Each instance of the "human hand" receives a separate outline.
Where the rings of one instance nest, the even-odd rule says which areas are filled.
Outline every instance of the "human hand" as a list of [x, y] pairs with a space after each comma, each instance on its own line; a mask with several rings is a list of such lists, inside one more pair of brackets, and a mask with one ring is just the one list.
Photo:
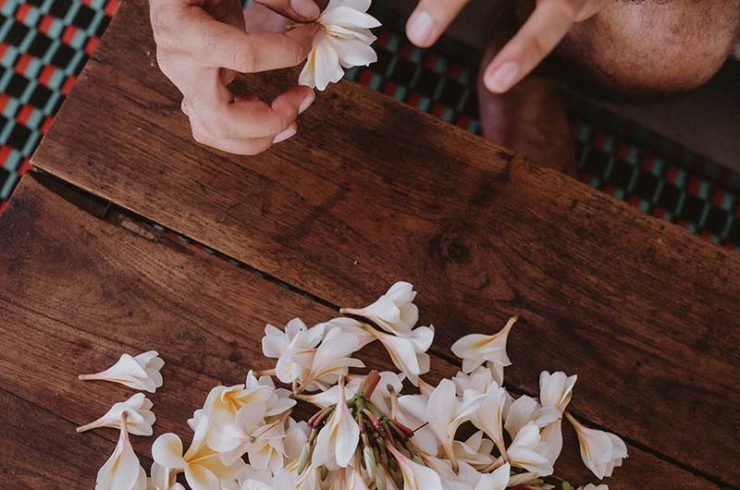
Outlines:
[[[609, 0], [538, 0], [535, 9], [521, 28], [488, 65], [484, 72], [483, 79], [486, 88], [495, 93], [504, 93], [526, 76], [554, 49], [567, 33], [573, 24], [589, 18], [602, 10], [609, 4]], [[436, 41], [470, 0], [421, 0], [407, 22], [407, 35], [412, 42], [421, 47], [428, 47]]]
[[[316, 97], [310, 87], [296, 86], [286, 91], [269, 104], [260, 100], [257, 96], [235, 97], [227, 87], [237, 73], [254, 73], [294, 66], [304, 61], [310, 49], [317, 25], [300, 26], [287, 32], [246, 32], [243, 11], [239, 0], [150, 0], [150, 14], [157, 50], [157, 61], [162, 72], [173, 82], [183, 95], [182, 109], [190, 121], [193, 138], [200, 143], [231, 153], [247, 155], [257, 154], [294, 135], [297, 130], [296, 117], [308, 108]], [[256, 0], [262, 4], [296, 22], [313, 21], [319, 14], [319, 9], [312, 0]]]

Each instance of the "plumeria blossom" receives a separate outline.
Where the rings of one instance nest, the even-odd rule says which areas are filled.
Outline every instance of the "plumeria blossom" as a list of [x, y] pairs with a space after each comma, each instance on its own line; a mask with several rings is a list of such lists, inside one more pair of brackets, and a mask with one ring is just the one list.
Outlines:
[[370, 46], [376, 39], [369, 29], [381, 26], [379, 21], [367, 13], [372, 0], [331, 0], [317, 21], [322, 27], [316, 35], [306, 63], [299, 77], [299, 84], [323, 90], [331, 83], [337, 83], [344, 75], [344, 69], [356, 66], [366, 66], [377, 61], [377, 55]]
[[481, 430], [489, 437], [502, 453], [506, 453], [503, 435], [503, 412], [507, 398], [507, 394], [505, 390], [494, 383], [483, 396], [475, 411], [471, 416], [471, 421], [475, 427]]
[[211, 490], [219, 488], [220, 482], [234, 478], [238, 472], [241, 465], [237, 464], [228, 465], [223, 463], [219, 454], [206, 444], [207, 430], [209, 426], [207, 417], [203, 417], [195, 432], [192, 443], [187, 451], [183, 455], [183, 447], [181, 439], [175, 434], [171, 433], [161, 435], [154, 443], [152, 447], [152, 455], [155, 462], [161, 466], [172, 469], [178, 472], [184, 472], [186, 480], [193, 490]]
[[163, 384], [163, 380], [160, 371], [164, 364], [164, 362], [156, 351], [150, 351], [134, 356], [123, 353], [118, 362], [106, 370], [95, 374], [86, 374], [78, 376], [80, 380], [100, 380], [113, 382], [121, 384], [137, 390], [142, 390], [153, 393]]
[[90, 423], [77, 428], [77, 432], [82, 432], [93, 429], [107, 427], [121, 429], [122, 414], [126, 413], [126, 428], [130, 434], [141, 436], [151, 436], [153, 432], [152, 426], [157, 419], [151, 410], [153, 404], [143, 393], [137, 393], [125, 401], [116, 403], [110, 408], [108, 412], [96, 420]]
[[566, 416], [577, 432], [582, 460], [587, 467], [592, 471], [597, 478], [601, 479], [612, 475], [614, 468], [622, 465], [623, 459], [628, 457], [627, 449], [624, 441], [614, 434], [608, 432], [587, 428], [580, 424], [571, 414], [566, 414]]
[[483, 431], [477, 431], [465, 441], [454, 440], [454, 452], [457, 462], [462, 461], [475, 467], [486, 467], [495, 461], [492, 454], [494, 447], [494, 443], [489, 439], [483, 438]]
[[269, 376], [261, 376], [257, 377], [254, 371], [250, 370], [247, 374], [245, 385], [246, 390], [254, 390], [265, 389], [269, 392], [269, 396], [265, 401], [266, 409], [265, 414], [267, 417], [280, 415], [291, 409], [297, 404], [296, 400], [292, 398], [291, 391], [284, 388], [277, 388], [273, 379]]
[[533, 423], [529, 423], [522, 428], [507, 449], [507, 453], [509, 462], [512, 466], [522, 468], [535, 475], [540, 476], [547, 476], [553, 473], [553, 467], [549, 460], [539, 452], [541, 445], [541, 440], [539, 428]]
[[425, 352], [430, 348], [434, 335], [433, 326], [416, 328], [410, 336], [398, 336], [379, 331], [367, 325], [366, 330], [376, 339], [380, 342], [389, 354], [394, 364], [412, 384], [417, 385], [419, 381], [419, 376], [430, 371], [430, 356]]
[[374, 303], [363, 308], [341, 308], [341, 313], [365, 318], [373, 322], [388, 333], [401, 336], [410, 336], [419, 318], [418, 308], [413, 302], [417, 294], [410, 283], [404, 282], [397, 282], [383, 295]]
[[496, 380], [499, 384], [503, 384], [503, 368], [511, 364], [511, 362], [506, 352], [506, 348], [509, 332], [518, 319], [518, 317], [511, 317], [502, 330], [494, 335], [472, 334], [463, 337], [453, 344], [451, 350], [457, 357], [463, 360], [463, 373], [469, 373], [477, 368], [487, 362], [490, 366]]
[[405, 395], [398, 398], [392, 405], [391, 413], [393, 418], [406, 426], [415, 429], [413, 439], [415, 446], [428, 454], [435, 455], [438, 453], [438, 444], [436, 436], [429, 426], [427, 416], [427, 410], [428, 396], [424, 395]]
[[415, 462], [403, 454], [392, 446], [388, 448], [396, 459], [400, 468], [403, 478], [403, 490], [443, 490], [442, 483], [439, 474], [429, 467]]
[[262, 341], [263, 352], [266, 357], [279, 359], [275, 369], [278, 378], [281, 382], [289, 384], [296, 380], [304, 378], [311, 367], [315, 353], [315, 349], [321, 341], [324, 334], [324, 325], [318, 325], [309, 329], [304, 322], [296, 318], [287, 323], [284, 331], [268, 324], [265, 329], [265, 336]]
[[141, 467], [138, 459], [129, 441], [129, 433], [127, 427], [127, 416], [125, 412], [121, 415], [119, 424], [120, 428], [119, 439], [114, 452], [98, 472], [96, 483], [96, 490], [146, 490], [147, 486], [147, 476], [145, 470]]
[[266, 406], [263, 402], [243, 407], [236, 415], [234, 424], [228, 424], [215, 431], [211, 431], [207, 441], [209, 446], [220, 453], [220, 457], [225, 464], [233, 464], [241, 458], [244, 454], [248, 454], [249, 460], [252, 466], [257, 469], [271, 468], [274, 472], [283, 466], [285, 453], [284, 440], [286, 435], [284, 422], [280, 419], [273, 421], [266, 421]]
[[483, 396], [470, 390], [465, 392], [461, 400], [457, 397], [454, 383], [448, 379], [443, 379], [428, 400], [427, 411], [427, 418], [430, 428], [437, 438], [446, 454], [453, 464], [453, 468], [458, 467], [454, 449], [454, 438], [460, 425], [469, 420], [480, 408], [484, 400]]
[[320, 466], [329, 463], [335, 463], [340, 467], [347, 467], [351, 460], [359, 443], [360, 428], [350, 412], [344, 394], [343, 381], [340, 381], [338, 394], [339, 398], [336, 408], [331, 415], [328, 421], [318, 434], [313, 456], [313, 465]]
[[337, 319], [325, 324], [325, 334], [320, 345], [316, 349], [311, 359], [310, 367], [301, 378], [294, 380], [301, 389], [312, 391], [319, 389], [325, 390], [337, 382], [339, 378], [347, 375], [350, 368], [365, 368], [364, 362], [350, 357], [374, 339], [367, 332], [360, 323], [350, 319]]
[[592, 484], [586, 484], [588, 485], [578, 487], [578, 489], [576, 490], [609, 490], [608, 486], [605, 484], [596, 485]]
[[[627, 456], [626, 445], [614, 434], [584, 427], [567, 412], [577, 377], [543, 370], [539, 378], [540, 395], [513, 397], [503, 385], [503, 367], [511, 364], [506, 351], [507, 337], [517, 318], [513, 318], [495, 335], [467, 335], [454, 344], [453, 350], [463, 361], [462, 371], [433, 383], [423, 377], [431, 369], [429, 351], [436, 333], [433, 327], [418, 326], [419, 312], [414, 302], [417, 294], [411, 284], [399, 281], [369, 307], [340, 309], [342, 316], [309, 327], [300, 319], [291, 320], [283, 329], [267, 325], [262, 342], [263, 355], [274, 360], [273, 368], [247, 372], [242, 384], [222, 384], [211, 389], [203, 405], [187, 423], [194, 432], [189, 449], [184, 452], [181, 438], [173, 433], [161, 435], [151, 448], [154, 461], [148, 481], [128, 441], [128, 434], [151, 435], [154, 419], [151, 402], [141, 393], [113, 406], [106, 414], [79, 431], [103, 427], [120, 428], [121, 436], [113, 456], [100, 471], [97, 490], [480, 490], [574, 488], [552, 474], [562, 448], [562, 418], [568, 418], [577, 431], [584, 463], [600, 478], [611, 475]], [[154, 351], [136, 357], [126, 356], [104, 374], [120, 381], [122, 372], [135, 373], [126, 379], [155, 378], [146, 371], [162, 367]], [[359, 354], [363, 348], [377, 340], [389, 354], [396, 370], [379, 372], [365, 366], [376, 359]], [[608, 490], [606, 485], [586, 485], [578, 490]], [[332, 1], [331, 5], [359, 4], [360, 0]], [[303, 420], [296, 416], [307, 408], [313, 413]]]
[[151, 469], [151, 476], [148, 481], [147, 490], [185, 490], [185, 487], [176, 481], [176, 477], [175, 472], [167, 468], [162, 467], [156, 463], [153, 463]]

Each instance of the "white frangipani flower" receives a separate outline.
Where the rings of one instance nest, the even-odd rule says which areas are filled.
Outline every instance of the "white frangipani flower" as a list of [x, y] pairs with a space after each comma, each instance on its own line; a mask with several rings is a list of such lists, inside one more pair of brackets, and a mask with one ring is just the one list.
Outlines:
[[113, 453], [99, 471], [97, 477], [95, 490], [146, 490], [147, 486], [147, 478], [145, 470], [141, 467], [138, 459], [129, 441], [129, 434], [126, 421], [127, 417], [125, 412], [121, 415], [119, 440]]
[[601, 479], [611, 476], [614, 468], [622, 465], [623, 459], [628, 457], [626, 445], [622, 439], [612, 433], [594, 429], [588, 428], [579, 423], [572, 415], [566, 412], [565, 416], [576, 430], [579, 442], [581, 455], [583, 462], [594, 474], [597, 478]]
[[543, 407], [550, 407], [558, 409], [561, 413], [564, 412], [571, 399], [574, 386], [577, 380], [577, 375], [569, 376], [562, 372], [551, 373], [547, 371], [541, 371], [539, 382], [540, 394], [540, 401]]
[[391, 415], [394, 419], [408, 427], [415, 428], [415, 433], [413, 439], [415, 445], [427, 454], [436, 455], [438, 452], [438, 444], [436, 436], [429, 426], [427, 416], [428, 395], [405, 395], [398, 398], [392, 405]]
[[236, 414], [244, 407], [258, 404], [264, 407], [267, 401], [271, 396], [273, 391], [270, 387], [258, 384], [247, 388], [243, 385], [235, 385], [230, 387], [222, 386], [216, 386], [210, 390], [203, 408], [203, 414], [207, 416], [212, 427], [217, 429], [228, 423], [233, 423]]
[[209, 423], [207, 416], [203, 416], [196, 429], [191, 445], [183, 455], [183, 447], [181, 439], [173, 433], [164, 434], [157, 438], [152, 447], [152, 455], [155, 462], [161, 466], [180, 472], [184, 472], [186, 480], [193, 490], [212, 490], [219, 487], [221, 481], [227, 481], [235, 478], [242, 464], [225, 465], [221, 460], [220, 455], [206, 444], [206, 439]]
[[483, 437], [483, 431], [477, 431], [464, 442], [456, 440], [454, 442], [454, 451], [457, 461], [463, 461], [475, 467], [485, 467], [491, 464], [494, 460], [492, 453], [495, 444], [489, 439]]
[[121, 429], [121, 414], [126, 413], [126, 426], [129, 433], [134, 435], [143, 436], [151, 436], [153, 432], [152, 426], [157, 419], [151, 410], [153, 404], [143, 393], [137, 393], [124, 402], [119, 402], [114, 404], [105, 415], [90, 423], [77, 428], [77, 432], [82, 432], [97, 428], [107, 427]]
[[493, 442], [498, 447], [502, 454], [506, 453], [503, 435], [503, 414], [504, 408], [507, 398], [507, 391], [495, 384], [489, 388], [488, 392], [484, 394], [474, 413], [472, 414], [470, 419], [474, 426], [483, 431]]
[[423, 460], [424, 464], [437, 473], [441, 481], [442, 487], [446, 490], [471, 490], [480, 482], [481, 474], [471, 466], [464, 462], [459, 462], [457, 469], [453, 468], [452, 463], [446, 459], [430, 457], [425, 457]]
[[317, 325], [309, 329], [302, 320], [296, 318], [287, 323], [284, 331], [268, 324], [265, 329], [265, 335], [262, 340], [262, 347], [265, 357], [278, 359], [275, 370], [278, 378], [281, 382], [289, 384], [306, 376], [311, 367], [316, 348], [321, 341], [324, 334], [324, 325]]
[[263, 376], [257, 377], [254, 372], [250, 370], [247, 375], [245, 386], [245, 390], [257, 390], [263, 388], [269, 389], [270, 395], [266, 402], [266, 409], [265, 414], [267, 417], [280, 415], [294, 407], [297, 403], [295, 399], [291, 398], [291, 392], [283, 388], [277, 388], [271, 376]]
[[308, 440], [310, 431], [306, 421], [297, 421], [289, 417], [284, 442], [285, 456], [288, 461], [298, 461], [303, 450]]
[[343, 379], [339, 380], [339, 398], [335, 409], [324, 426], [318, 434], [313, 454], [312, 464], [317, 467], [329, 463], [335, 463], [340, 467], [347, 467], [353, 457], [359, 443], [360, 428], [350, 412], [345, 396]]
[[403, 381], [405, 377], [402, 373], [400, 374], [389, 371], [380, 372], [380, 380], [370, 399], [370, 401], [384, 413], [391, 413], [391, 402], [392, 398], [401, 392], [403, 388]]
[[609, 490], [609, 487], [605, 484], [596, 485], [592, 484], [586, 484], [588, 485], [578, 487], [578, 489], [576, 490]]
[[491, 365], [496, 380], [499, 384], [503, 384], [503, 375], [502, 368], [511, 364], [511, 362], [506, 351], [506, 346], [509, 333], [511, 329], [518, 319], [517, 316], [510, 318], [502, 330], [494, 335], [472, 334], [463, 337], [453, 344], [451, 350], [457, 357], [463, 360], [463, 373], [470, 373], [478, 367], [487, 362]]
[[413, 461], [391, 445], [388, 449], [396, 459], [402, 474], [404, 482], [403, 490], [443, 490], [442, 483], [439, 474], [431, 468], [420, 464]]
[[511, 466], [507, 463], [490, 473], [482, 474], [480, 479], [474, 490], [505, 490], [509, 483], [511, 471]]
[[419, 376], [430, 371], [430, 357], [426, 352], [431, 346], [434, 336], [434, 326], [427, 327], [423, 326], [416, 328], [407, 336], [398, 336], [376, 330], [368, 325], [366, 329], [372, 336], [380, 342], [389, 354], [394, 364], [413, 385], [419, 385]]
[[577, 375], [569, 376], [562, 372], [551, 373], [543, 370], [540, 375], [539, 383], [540, 389], [540, 400], [542, 407], [535, 413], [538, 419], [537, 424], [541, 429], [542, 447], [540, 452], [547, 457], [553, 465], [561, 453], [563, 447], [562, 426], [562, 415], [571, 400], [573, 389], [577, 379]]
[[265, 420], [266, 404], [258, 403], [241, 408], [235, 418], [235, 423], [226, 425], [216, 430], [210, 431], [207, 441], [209, 446], [220, 453], [221, 460], [226, 464], [234, 464], [246, 453], [249, 457], [250, 464], [256, 469], [270, 468], [274, 473], [283, 466], [285, 453], [284, 440], [286, 436], [284, 421], [280, 419], [269, 422]]
[[176, 481], [176, 476], [174, 471], [168, 468], [165, 468], [159, 465], [156, 462], [152, 464], [150, 477], [148, 481], [147, 490], [185, 490], [185, 487]]
[[114, 365], [106, 370], [95, 374], [84, 374], [79, 376], [79, 380], [100, 380], [113, 382], [121, 384], [137, 390], [142, 390], [153, 393], [163, 384], [163, 380], [160, 371], [164, 364], [164, 362], [156, 351], [148, 351], [134, 357], [124, 353]]
[[360, 309], [350, 308], [341, 308], [340, 313], [363, 317], [373, 322], [387, 332], [399, 336], [410, 336], [412, 331], [418, 320], [419, 316], [417, 307], [413, 302], [417, 293], [413, 289], [413, 285], [407, 282], [397, 282], [373, 304]]
[[484, 400], [483, 396], [471, 390], [465, 392], [461, 400], [457, 397], [454, 383], [448, 379], [443, 379], [428, 399], [427, 410], [427, 419], [431, 430], [435, 435], [440, 443], [447, 457], [453, 463], [453, 468], [457, 469], [454, 447], [454, 439], [458, 428], [472, 417], [481, 406]]
[[[308, 395], [304, 394], [298, 395], [297, 398], [301, 400], [312, 404], [322, 409], [338, 403], [339, 397], [339, 388], [337, 384], [328, 389], [327, 390]], [[354, 377], [349, 379], [344, 388], [345, 398], [348, 399], [355, 395], [360, 387], [365, 377]]]
[[377, 61], [377, 55], [370, 45], [377, 39], [369, 30], [381, 26], [378, 20], [366, 13], [372, 0], [331, 0], [317, 21], [322, 27], [316, 35], [306, 63], [299, 77], [299, 84], [317, 88], [319, 90], [325, 90], [329, 83], [337, 83], [344, 75], [344, 69], [356, 66], [366, 66]]
[[507, 449], [507, 455], [509, 463], [513, 466], [524, 469], [537, 476], [547, 476], [551, 475], [553, 471], [553, 467], [549, 459], [540, 453], [541, 444], [540, 429], [533, 423], [529, 423], [520, 429], [511, 444]]
[[535, 399], [526, 395], [522, 395], [510, 404], [505, 414], [505, 423], [504, 427], [511, 437], [515, 438], [522, 427], [530, 423], [534, 423], [539, 428], [545, 427], [561, 419], [562, 415], [558, 409], [550, 407], [544, 407]]
[[339, 378], [347, 375], [350, 367], [361, 368], [365, 366], [363, 362], [350, 356], [372, 341], [373, 337], [364, 329], [362, 324], [352, 319], [342, 318], [333, 320], [325, 324], [324, 336], [320, 344], [315, 351], [309, 368], [302, 377], [297, 380], [299, 387], [304, 390], [313, 391], [317, 389], [325, 390], [337, 382]]

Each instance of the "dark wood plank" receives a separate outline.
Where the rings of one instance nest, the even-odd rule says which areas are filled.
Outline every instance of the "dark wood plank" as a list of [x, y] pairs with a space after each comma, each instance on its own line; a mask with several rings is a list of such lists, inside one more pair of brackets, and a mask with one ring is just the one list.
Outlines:
[[[113, 402], [126, 398], [132, 391], [107, 383], [80, 383], [75, 375], [96, 370], [115, 360], [120, 353], [158, 348], [165, 360], [165, 386], [152, 396], [157, 416], [156, 433], [175, 431], [188, 438], [184, 422], [201, 403], [210, 387], [221, 381], [229, 384], [241, 382], [246, 369], [267, 366], [259, 353], [259, 341], [264, 323], [285, 321], [299, 314], [309, 322], [328, 319], [334, 312], [245, 269], [240, 269], [192, 247], [131, 232], [132, 224], [123, 227], [93, 217], [26, 177], [19, 188], [8, 212], [0, 218], [0, 258], [0, 311], [3, 319], [3, 347], [0, 359], [0, 389], [14, 393], [79, 426], [105, 412]], [[632, 446], [628, 463], [610, 482], [611, 488], [668, 487], [675, 481], [685, 482], [685, 489], [717, 488], [712, 483]], [[565, 432], [569, 452], [558, 465], [560, 474], [576, 481], [589, 481], [589, 475], [580, 463], [572, 432]], [[83, 444], [91, 437], [104, 437], [113, 442], [117, 434], [112, 429], [79, 436], [67, 429], [64, 435], [70, 445]], [[456, 367], [435, 358], [433, 377], [451, 374]], [[133, 438], [136, 449], [144, 457], [148, 457], [152, 439]], [[6, 424], [8, 411], [0, 410], [0, 424]], [[385, 355], [374, 355], [383, 367], [388, 365]], [[94, 472], [84, 466], [89, 482], [94, 481]], [[106, 459], [101, 456], [93, 460], [99, 465]], [[36, 462], [25, 465], [31, 471]], [[60, 481], [52, 479], [51, 489]]]
[[[509, 379], [524, 390], [534, 391], [539, 369], [563, 369], [580, 374], [576, 407], [591, 419], [665, 455], [718, 478], [740, 481], [740, 469], [727, 454], [738, 455], [734, 435], [713, 422], [720, 419], [739, 427], [739, 383], [740, 258], [671, 225], [652, 218], [553, 171], [539, 168], [478, 138], [349, 83], [330, 88], [304, 116], [298, 137], [256, 158], [235, 158], [194, 145], [179, 109], [179, 96], [152, 64], [154, 49], [148, 31], [128, 27], [146, 24], [145, 5], [137, 0], [125, 4], [33, 161], [43, 169], [338, 305], [355, 305], [377, 295], [388, 284], [403, 277], [420, 286], [422, 311], [439, 326], [440, 350], [465, 332], [497, 330], [511, 313], [523, 318], [512, 336], [511, 351], [516, 364]], [[294, 71], [247, 78], [244, 85], [262, 93], [292, 83]]]
[[75, 436], [75, 427], [70, 422], [8, 392], [0, 390], [0, 418], [3, 424], [3, 433], [0, 439], [0, 487], [5, 489], [24, 490], [61, 490], [93, 488], [98, 469], [114, 450], [115, 444], [97, 436], [82, 438]]

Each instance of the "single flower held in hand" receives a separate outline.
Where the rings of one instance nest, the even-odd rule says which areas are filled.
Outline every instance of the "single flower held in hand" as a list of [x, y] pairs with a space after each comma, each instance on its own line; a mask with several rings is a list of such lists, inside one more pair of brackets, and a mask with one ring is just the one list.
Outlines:
[[377, 19], [366, 13], [372, 0], [331, 0], [317, 21], [322, 27], [316, 35], [306, 63], [299, 77], [299, 84], [325, 91], [329, 83], [337, 83], [344, 75], [344, 69], [356, 66], [366, 66], [377, 61], [377, 55], [370, 45], [377, 39], [369, 30], [381, 26]]

